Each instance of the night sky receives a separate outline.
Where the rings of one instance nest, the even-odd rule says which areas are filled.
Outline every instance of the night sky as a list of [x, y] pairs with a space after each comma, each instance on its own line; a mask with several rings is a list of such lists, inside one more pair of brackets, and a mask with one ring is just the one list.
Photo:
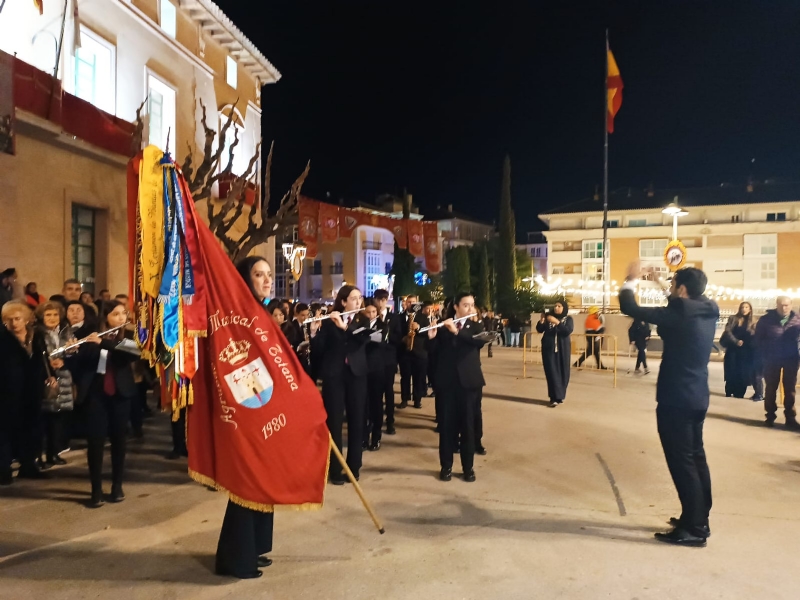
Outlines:
[[610, 142], [610, 189], [623, 186], [686, 187], [778, 177], [800, 180], [800, 2], [795, 0], [575, 2], [489, 2], [341, 0], [318, 1], [276, 0], [265, 1], [218, 0], [219, 4], [284, 75], [263, 91], [263, 136], [276, 142], [273, 195], [283, 192], [309, 159], [313, 165], [304, 191], [313, 197], [373, 201], [379, 193], [409, 191], [423, 211], [444, 204], [487, 221], [497, 220], [503, 156], [509, 152], [512, 162], [512, 196], [520, 242], [526, 231], [540, 228], [537, 213], [588, 196], [602, 180], [604, 28], [610, 26], [611, 43], [624, 83], [623, 103]]

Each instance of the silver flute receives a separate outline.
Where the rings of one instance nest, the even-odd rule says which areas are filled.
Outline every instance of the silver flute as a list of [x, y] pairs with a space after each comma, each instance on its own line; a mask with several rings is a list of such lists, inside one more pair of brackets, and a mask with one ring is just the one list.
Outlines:
[[[56, 349], [50, 353], [50, 359], [65, 353], [71, 349], [79, 346], [86, 342], [89, 338], [84, 338], [74, 343], [63, 346]], [[106, 335], [117, 331], [128, 325], [127, 321], [125, 324], [115, 327], [105, 331], [98, 334], [101, 337]]]
[[[430, 330], [439, 328], [445, 325], [445, 321], [432, 325], [419, 329], [417, 333], [421, 333]], [[475, 316], [477, 316], [477, 313], [473, 313], [463, 317], [458, 318], [451, 321], [455, 323], [463, 321], [470, 319]]]
[[[331, 318], [332, 314], [328, 314], [317, 317], [309, 318], [304, 321], [304, 325], [308, 323], [316, 322]], [[342, 316], [351, 314], [361, 312], [362, 308], [349, 311], [339, 313], [339, 316]]]

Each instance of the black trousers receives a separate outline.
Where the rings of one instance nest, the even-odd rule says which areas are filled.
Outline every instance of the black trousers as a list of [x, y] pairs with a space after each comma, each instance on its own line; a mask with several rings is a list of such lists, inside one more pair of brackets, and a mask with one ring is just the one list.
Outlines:
[[52, 461], [64, 447], [64, 437], [65, 421], [67, 417], [67, 412], [56, 412], [52, 413], [43, 413], [45, 440], [45, 453], [48, 461]]
[[646, 342], [640, 344], [637, 341], [636, 345], [637, 351], [637, 359], [635, 368], [639, 369], [642, 365], [646, 371], [648, 369], [646, 355]]
[[395, 410], [394, 399], [394, 386], [397, 369], [397, 365], [395, 364], [390, 366], [386, 366], [384, 372], [383, 393], [385, 408], [386, 422], [387, 426], [393, 425], [395, 420], [394, 415]]
[[442, 468], [453, 468], [453, 455], [458, 445], [460, 436], [460, 451], [462, 470], [466, 472], [473, 469], [476, 442], [475, 431], [476, 419], [475, 415], [480, 395], [480, 388], [467, 390], [457, 383], [453, 385], [443, 386], [439, 393], [440, 397], [439, 416], [439, 446], [440, 464]]
[[173, 448], [173, 452], [180, 455], [188, 456], [185, 433], [186, 421], [186, 409], [181, 409], [179, 413], [179, 417], [177, 421], [171, 421], [171, 428]]
[[482, 408], [482, 388], [480, 388], [477, 393], [477, 399], [475, 407], [475, 416], [474, 420], [475, 424], [474, 428], [475, 440], [475, 444], [476, 448], [482, 446], [483, 427]]
[[102, 395], [91, 395], [87, 399], [86, 414], [88, 423], [87, 428], [87, 457], [93, 497], [102, 494], [102, 477], [104, 448], [106, 437], [111, 441], [112, 484], [116, 487], [121, 486], [123, 479], [127, 437], [127, 427], [132, 399], [118, 395], [112, 396]]
[[[358, 475], [362, 464], [362, 451], [363, 431], [366, 418], [365, 414], [367, 389], [367, 376], [358, 377], [354, 375], [349, 368], [345, 366], [341, 378], [324, 377], [322, 388], [323, 401], [327, 412], [327, 424], [334, 441], [341, 452], [343, 445], [343, 431], [344, 413], [346, 408], [348, 431], [348, 443], [346, 461], [348, 466], [354, 475]], [[331, 453], [329, 473], [332, 478], [338, 478], [342, 476], [342, 468], [335, 455]]]
[[373, 444], [381, 439], [381, 430], [383, 423], [384, 414], [383, 407], [383, 400], [385, 385], [385, 373], [382, 367], [376, 371], [369, 371], [367, 379], [367, 408], [366, 412], [368, 427], [364, 429], [363, 440], [366, 442], [372, 441]]
[[415, 403], [420, 402], [427, 393], [427, 385], [426, 381], [427, 373], [427, 357], [424, 357], [406, 352], [399, 357], [399, 361], [401, 378], [401, 400], [408, 402], [412, 399], [412, 383], [413, 385], [413, 400]]
[[712, 506], [711, 481], [703, 443], [703, 428], [706, 410], [683, 410], [666, 407], [659, 405], [656, 412], [658, 430], [668, 467], [678, 494], [682, 508], [680, 519], [682, 526], [694, 535], [703, 535], [701, 527], [708, 525], [709, 514]]
[[238, 577], [250, 575], [258, 569], [257, 561], [258, 557], [272, 550], [273, 538], [274, 513], [265, 513], [243, 507], [229, 500], [221, 529], [216, 556], [216, 571], [220, 574], [227, 574]]
[[602, 367], [600, 350], [601, 352], [601, 346], [602, 338], [590, 335], [586, 337], [586, 347], [585, 352], [581, 355], [576, 364], [578, 366], [582, 365], [585, 360], [590, 356], [594, 356], [598, 367]]

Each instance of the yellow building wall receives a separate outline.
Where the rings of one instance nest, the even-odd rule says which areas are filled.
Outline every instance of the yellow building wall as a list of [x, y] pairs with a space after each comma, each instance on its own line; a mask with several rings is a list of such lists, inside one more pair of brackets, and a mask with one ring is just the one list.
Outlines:
[[800, 232], [788, 232], [786, 233], [778, 233], [777, 256], [777, 285], [779, 289], [790, 289], [800, 288], [800, 269], [797, 263], [800, 258]]
[[[614, 281], [621, 286], [627, 274], [627, 269], [631, 262], [638, 260], [639, 256], [639, 238], [610, 239], [609, 250], [610, 254], [609, 269], [609, 282]], [[616, 297], [611, 297], [610, 305], [618, 305], [618, 301]]]
[[[40, 294], [48, 296], [61, 292], [64, 279], [75, 277], [72, 262], [72, 204], [78, 204], [100, 210], [96, 231], [96, 290], [107, 288], [114, 294], [127, 292], [127, 255], [126, 180], [125, 166], [105, 162], [19, 133], [16, 138], [16, 157], [0, 153], [0, 187], [2, 191], [3, 217], [0, 221], [0, 238], [2, 242], [0, 261], [2, 268], [16, 267], [20, 283], [37, 282]], [[42, 178], [42, 164], [46, 164], [47, 176]]]

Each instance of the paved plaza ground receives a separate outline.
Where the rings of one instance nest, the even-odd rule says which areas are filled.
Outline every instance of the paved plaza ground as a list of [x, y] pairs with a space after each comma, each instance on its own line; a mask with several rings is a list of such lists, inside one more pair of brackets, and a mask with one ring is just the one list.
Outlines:
[[0, 491], [0, 598], [7, 599], [276, 599], [599, 599], [800, 599], [800, 436], [778, 427], [772, 431], [762, 426], [763, 408], [749, 401], [723, 398], [721, 364], [711, 363], [712, 399], [706, 427], [706, 445], [714, 487], [713, 534], [706, 549], [677, 548], [657, 543], [651, 535], [680, 511], [655, 432], [654, 393], [657, 362], [649, 377], [627, 376], [628, 358], [622, 359], [617, 390], [606, 373], [575, 372], [564, 406], [548, 409], [541, 367], [529, 367], [530, 379], [521, 379], [521, 350], [501, 348], [483, 361], [488, 383], [483, 403], [487, 457], [476, 457], [477, 483], [462, 482], [457, 458], [452, 482], [438, 481], [437, 437], [433, 432], [433, 398], [425, 400], [423, 409], [398, 411], [397, 436], [386, 436], [380, 452], [366, 453], [360, 482], [386, 526], [385, 536], [377, 533], [350, 485], [328, 488], [325, 508], [315, 512], [277, 512], [273, 563], [259, 580], [237, 581], [213, 575], [213, 558], [226, 499], [187, 479], [185, 462], [170, 462], [161, 457], [169, 448], [169, 420], [164, 416], [148, 421], [144, 442], [132, 442], [125, 502], [95, 510], [85, 509], [89, 486], [83, 451], [74, 451], [46, 483], [22, 481]]

